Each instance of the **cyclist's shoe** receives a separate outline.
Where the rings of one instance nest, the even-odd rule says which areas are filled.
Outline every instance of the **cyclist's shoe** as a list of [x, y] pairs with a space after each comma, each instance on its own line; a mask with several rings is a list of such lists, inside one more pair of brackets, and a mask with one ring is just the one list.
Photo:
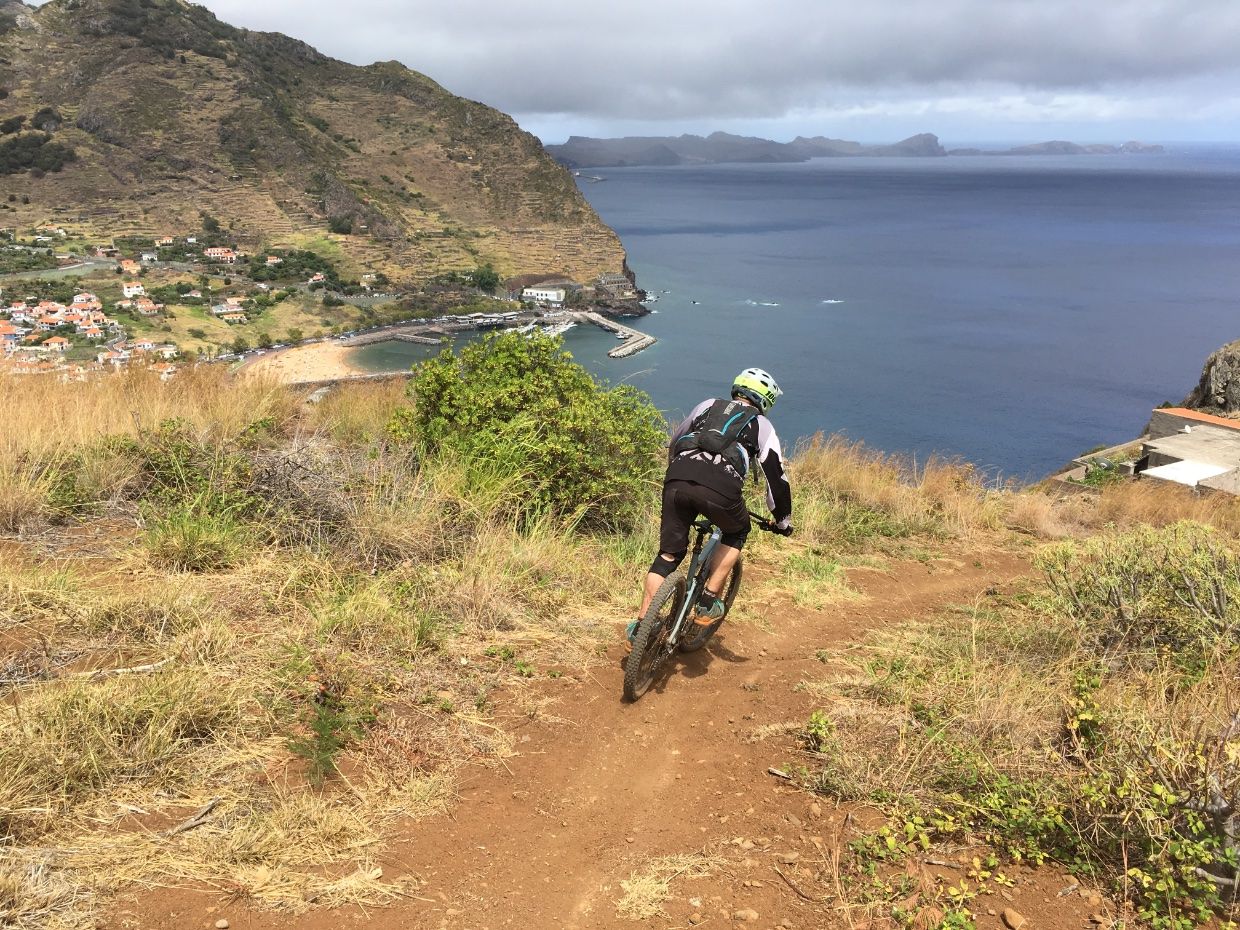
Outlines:
[[703, 593], [696, 606], [696, 611], [693, 622], [701, 626], [709, 626], [723, 618], [726, 612], [726, 606], [720, 598], [708, 593]]
[[625, 651], [627, 655], [632, 652], [637, 629], [640, 622], [640, 618], [629, 623], [626, 629], [625, 637]]

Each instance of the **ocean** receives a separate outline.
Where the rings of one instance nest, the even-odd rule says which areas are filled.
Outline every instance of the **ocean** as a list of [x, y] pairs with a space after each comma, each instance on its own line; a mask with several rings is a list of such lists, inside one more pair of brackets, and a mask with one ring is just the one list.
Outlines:
[[[787, 446], [818, 432], [839, 432], [877, 448], [924, 458], [934, 454], [964, 457], [996, 477], [1030, 480], [1045, 476], [1085, 449], [1137, 436], [1156, 404], [1180, 401], [1195, 383], [1207, 353], [1240, 335], [1240, 150], [1200, 149], [1163, 155], [821, 159], [799, 164], [607, 169], [601, 182], [582, 181], [584, 195], [623, 241], [640, 286], [660, 297], [637, 327], [659, 338], [656, 346], [625, 361], [606, 358], [615, 338], [592, 327], [576, 327], [565, 337], [569, 351], [602, 379], [639, 385], [672, 417], [726, 388], [733, 373], [753, 364], [770, 370], [785, 391], [772, 417]], [[405, 343], [358, 349], [360, 362], [375, 369], [405, 367], [426, 352]]]

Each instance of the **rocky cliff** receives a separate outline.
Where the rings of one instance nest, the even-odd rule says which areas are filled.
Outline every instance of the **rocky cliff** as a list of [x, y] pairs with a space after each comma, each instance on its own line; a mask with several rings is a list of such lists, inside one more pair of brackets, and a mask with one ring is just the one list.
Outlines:
[[[56, 0], [36, 9], [12, 0], [0, 1], [0, 143], [13, 157], [0, 166], [5, 212], [0, 225], [24, 228], [52, 222], [93, 236], [177, 234], [200, 228], [206, 214], [247, 246], [298, 244], [336, 230], [336, 244], [356, 260], [408, 280], [491, 262], [501, 274], [555, 273], [581, 280], [624, 268], [624, 255], [618, 239], [585, 202], [568, 172], [549, 157], [537, 139], [493, 108], [454, 96], [429, 78], [392, 61], [360, 67], [336, 61], [285, 35], [234, 29], [201, 7], [178, 0]], [[55, 114], [52, 151], [31, 131], [35, 113]]]
[[1198, 384], [1183, 402], [1183, 406], [1227, 416], [1240, 414], [1240, 340], [1225, 345], [1211, 354], [1206, 361]]

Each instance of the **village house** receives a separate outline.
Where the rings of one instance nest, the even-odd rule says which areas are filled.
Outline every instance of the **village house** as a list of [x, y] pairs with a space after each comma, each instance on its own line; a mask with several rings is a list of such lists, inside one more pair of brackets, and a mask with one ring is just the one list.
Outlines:
[[201, 300], [203, 297], [202, 290], [194, 289], [182, 295], [184, 299]]
[[68, 350], [71, 344], [69, 340], [62, 336], [54, 336], [44, 341], [43, 346], [47, 349], [58, 352], [64, 352]]
[[266, 265], [270, 267], [282, 264], [284, 260], [278, 256], [270, 255], [266, 257]]
[[145, 295], [145, 290], [143, 285], [139, 282], [134, 281], [125, 283], [122, 288], [124, 297], [128, 299]]
[[114, 247], [97, 246], [94, 251], [96, 257], [103, 258], [116, 258], [119, 254], [120, 250]]
[[227, 314], [232, 313], [242, 312], [245, 298], [233, 296], [225, 298], [223, 302], [215, 305], [211, 308], [214, 315], [223, 317]]
[[245, 313], [233, 310], [220, 314], [219, 318], [230, 324], [243, 324], [249, 321]]
[[204, 255], [208, 260], [231, 264], [236, 262], [238, 257], [237, 253], [232, 248], [220, 247], [209, 247], [204, 251]]
[[322, 283], [327, 280], [323, 272], [316, 272], [306, 283], [311, 284]]
[[96, 326], [93, 325], [82, 331], [82, 335], [87, 339], [91, 341], [97, 341], [104, 338], [103, 332]]
[[170, 236], [164, 236], [166, 237], [161, 237], [155, 240], [155, 245], [158, 247], [169, 247], [175, 245], [175, 238]]
[[165, 363], [152, 366], [150, 370], [159, 375], [161, 381], [166, 381], [171, 379], [175, 374], [177, 370], [177, 366]]
[[11, 323], [0, 322], [0, 347], [6, 354], [10, 354], [18, 348], [20, 339], [28, 332], [19, 328]]
[[141, 271], [141, 266], [139, 262], [131, 259], [122, 259], [119, 264], [121, 271], [126, 274], [135, 275]]
[[140, 260], [145, 263], [153, 263], [158, 261], [158, 254], [151, 252], [143, 252], [140, 257]]
[[158, 303], [148, 297], [139, 297], [134, 302], [134, 307], [139, 314], [145, 316], [155, 316], [162, 312], [165, 308], [164, 304]]
[[73, 310], [84, 311], [102, 311], [102, 302], [92, 293], [84, 292], [75, 295], [72, 300], [71, 306]]

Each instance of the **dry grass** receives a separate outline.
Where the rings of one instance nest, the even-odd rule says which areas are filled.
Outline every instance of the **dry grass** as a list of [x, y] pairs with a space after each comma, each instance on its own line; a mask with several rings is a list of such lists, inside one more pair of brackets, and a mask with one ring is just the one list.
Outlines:
[[173, 381], [160, 382], [156, 375], [139, 368], [98, 380], [87, 387], [46, 378], [22, 378], [0, 376], [0, 389], [23, 401], [6, 412], [6, 428], [0, 436], [0, 463], [11, 465], [27, 456], [36, 456], [45, 462], [65, 454], [81, 450], [108, 436], [138, 436], [173, 418], [184, 422], [199, 434], [218, 440], [238, 436], [253, 422], [269, 419], [281, 424], [291, 418], [296, 399], [276, 382], [252, 377], [231, 377], [220, 365], [184, 368]]
[[309, 427], [324, 432], [337, 442], [352, 444], [377, 441], [384, 437], [387, 424], [395, 409], [407, 403], [406, 394], [407, 383], [403, 378], [383, 381], [341, 385], [336, 387], [308, 412], [306, 422]]
[[16, 861], [0, 862], [0, 926], [17, 930], [58, 930], [80, 926], [82, 922], [89, 919], [92, 900], [88, 889], [70, 880], [61, 872], [50, 867], [44, 862], [20, 863]]
[[[0, 550], [0, 726], [13, 737], [0, 742], [0, 831], [10, 838], [9, 868], [0, 879], [0, 903], [23, 920], [52, 908], [67, 925], [86, 922], [85, 892], [104, 893], [130, 882], [200, 881], [279, 908], [341, 903], [379, 904], [408, 890], [410, 882], [390, 883], [373, 865], [399, 818], [434, 816], [449, 808], [461, 767], [501, 759], [513, 751], [490, 698], [503, 685], [508, 713], [546, 713], [528, 682], [556, 668], [590, 664], [632, 604], [636, 561], [649, 558], [646, 536], [582, 540], [555, 523], [513, 526], [504, 489], [448, 461], [419, 464], [383, 446], [379, 432], [403, 393], [384, 385], [352, 386], [303, 411], [287, 393], [254, 379], [231, 381], [210, 369], [162, 385], [137, 372], [85, 390], [40, 381], [33, 404], [55, 411], [44, 420], [19, 412], [20, 425], [0, 441], [0, 464], [25, 482], [8, 512], [39, 521], [98, 515], [107, 531], [91, 535], [91, 557], [60, 560], [34, 548]], [[61, 514], [63, 462], [75, 464], [88, 509]], [[161, 832], [213, 797], [221, 800], [202, 825], [179, 836]], [[303, 785], [314, 765], [322, 768], [322, 790]], [[42, 536], [72, 539], [72, 526]], [[184, 424], [176, 431], [159, 430], [171, 418]], [[221, 523], [218, 501], [236, 515]]]
[[1198, 494], [1189, 489], [1161, 482], [1137, 480], [1117, 483], [1103, 487], [1095, 494], [1071, 494], [1057, 493], [1042, 485], [1007, 495], [1004, 522], [1013, 529], [1046, 539], [1082, 537], [1110, 528], [1124, 529], [1141, 526], [1164, 527], [1183, 520], [1189, 520], [1218, 528], [1231, 535], [1240, 535], [1240, 499], [1221, 493]]
[[836, 436], [818, 436], [797, 450], [791, 464], [791, 478], [797, 493], [797, 528], [809, 535], [813, 542], [828, 545], [855, 544], [877, 537], [895, 538], [918, 535], [964, 538], [1001, 526], [1002, 494], [983, 485], [971, 464], [933, 458], [923, 463], [878, 452]]
[[621, 917], [632, 920], [648, 920], [655, 917], [664, 916], [663, 905], [669, 896], [673, 881], [682, 878], [694, 879], [706, 877], [723, 865], [724, 861], [721, 857], [699, 852], [658, 858], [650, 861], [640, 870], [632, 873], [629, 879], [619, 882], [624, 894], [617, 904], [617, 912]]

